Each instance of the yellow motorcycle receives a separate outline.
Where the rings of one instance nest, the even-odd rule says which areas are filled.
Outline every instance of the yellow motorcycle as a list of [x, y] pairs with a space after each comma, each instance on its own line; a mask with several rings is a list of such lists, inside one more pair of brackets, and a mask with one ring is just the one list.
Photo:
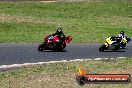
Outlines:
[[[110, 50], [116, 51], [121, 49], [121, 45], [122, 39], [120, 37], [116, 37], [114, 36], [112, 37], [108, 37], [105, 41], [103, 45], [99, 48], [99, 51]], [[125, 42], [126, 42], [125, 38], [124, 41]]]

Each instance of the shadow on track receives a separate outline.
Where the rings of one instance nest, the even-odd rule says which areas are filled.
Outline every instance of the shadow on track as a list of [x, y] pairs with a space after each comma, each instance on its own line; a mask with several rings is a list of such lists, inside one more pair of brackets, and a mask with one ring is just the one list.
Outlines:
[[108, 50], [110, 51], [106, 50], [108, 51], [98, 51], [101, 52], [127, 52], [125, 51], [112, 51]]
[[54, 50], [45, 50], [43, 51], [37, 51], [40, 52], [67, 52], [67, 50], [56, 51]]

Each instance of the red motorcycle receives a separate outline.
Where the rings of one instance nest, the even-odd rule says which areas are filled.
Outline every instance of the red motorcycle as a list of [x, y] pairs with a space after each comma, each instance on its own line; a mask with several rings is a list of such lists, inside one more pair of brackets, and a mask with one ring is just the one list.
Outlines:
[[59, 36], [55, 36], [49, 35], [50, 36], [46, 36], [43, 40], [43, 43], [42, 44], [38, 46], [38, 51], [49, 50], [61, 51], [65, 48], [67, 43], [71, 43], [69, 42], [73, 39], [72, 38], [71, 36], [67, 36], [65, 39], [65, 41], [60, 44], [59, 41], [60, 41], [58, 37]]

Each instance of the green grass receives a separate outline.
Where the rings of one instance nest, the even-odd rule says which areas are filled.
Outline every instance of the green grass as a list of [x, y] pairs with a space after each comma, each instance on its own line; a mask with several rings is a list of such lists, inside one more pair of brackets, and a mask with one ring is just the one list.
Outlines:
[[130, 74], [132, 77], [132, 58], [123, 59], [119, 59], [113, 58], [116, 60], [111, 60], [93, 61], [74, 62], [63, 63], [49, 64], [48, 64], [33, 66], [27, 66], [15, 69], [5, 71], [0, 73], [0, 88], [131, 88], [132, 84], [132, 83], [126, 84], [87, 84], [83, 86], [83, 87], [77, 84], [76, 79], [76, 74], [78, 74], [78, 67], [81, 63], [85, 70], [86, 70], [87, 74], [126, 74]]
[[72, 42], [102, 42], [106, 37], [118, 34], [121, 30], [124, 30], [126, 34], [130, 37], [132, 37], [132, 30], [131, 32], [132, 26], [132, 2], [129, 0], [89, 0], [89, 2], [85, 1], [87, 2], [63, 2], [51, 3], [31, 2], [0, 2], [0, 42], [3, 43], [11, 43], [11, 42], [15, 43], [15, 42], [19, 43], [28, 42], [26, 43], [42, 42], [42, 38], [47, 35], [55, 32], [56, 25], [57, 26], [61, 26], [66, 35], [70, 35], [74, 38]]

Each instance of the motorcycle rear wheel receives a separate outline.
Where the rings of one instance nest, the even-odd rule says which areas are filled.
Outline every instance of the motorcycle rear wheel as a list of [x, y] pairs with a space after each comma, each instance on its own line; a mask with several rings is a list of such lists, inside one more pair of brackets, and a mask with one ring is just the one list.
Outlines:
[[62, 44], [55, 50], [58, 51], [63, 51], [63, 50], [66, 46], [66, 44]]
[[119, 50], [120, 49], [120, 45], [116, 45], [115, 47], [116, 48], [112, 50], [115, 51], [115, 52]]
[[121, 46], [123, 48], [125, 48], [126, 47], [126, 43], [122, 43]]

